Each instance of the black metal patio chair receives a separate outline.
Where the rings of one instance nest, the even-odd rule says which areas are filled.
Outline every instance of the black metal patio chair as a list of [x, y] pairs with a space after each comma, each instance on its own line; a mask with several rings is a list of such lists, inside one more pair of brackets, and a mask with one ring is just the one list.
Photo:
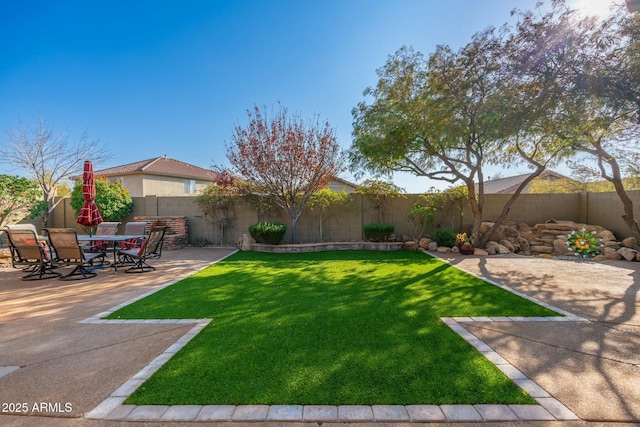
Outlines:
[[47, 232], [49, 243], [55, 252], [56, 256], [55, 264], [62, 266], [76, 266], [70, 273], [60, 277], [61, 280], [78, 280], [84, 278], [88, 278], [95, 277], [97, 273], [87, 270], [87, 267], [91, 267], [96, 258], [105, 257], [104, 252], [84, 252], [78, 241], [77, 234], [74, 229], [64, 228], [47, 228], [42, 230]]
[[156, 268], [148, 264], [147, 260], [160, 258], [166, 229], [166, 227], [155, 227], [150, 230], [149, 236], [145, 239], [140, 248], [126, 249], [120, 249], [118, 252], [119, 257], [132, 261], [134, 265], [124, 271], [127, 273], [139, 273], [156, 270]]

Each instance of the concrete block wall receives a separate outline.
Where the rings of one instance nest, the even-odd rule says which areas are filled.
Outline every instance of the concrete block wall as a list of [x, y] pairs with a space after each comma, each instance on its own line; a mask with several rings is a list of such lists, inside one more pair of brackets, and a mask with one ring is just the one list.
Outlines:
[[[622, 239], [631, 235], [628, 227], [622, 218], [624, 211], [622, 203], [615, 192], [609, 192], [605, 193], [589, 193], [588, 214], [589, 219], [588, 223], [593, 224], [602, 225], [614, 233], [618, 239]], [[634, 204], [634, 217], [636, 222], [640, 222], [640, 190], [627, 191]]]
[[[524, 194], [517, 199], [506, 219], [513, 222], [534, 225], [551, 219], [568, 220], [602, 226], [614, 232], [620, 240], [631, 235], [621, 216], [623, 212], [622, 205], [616, 193], [573, 193], [569, 194]], [[133, 213], [123, 219], [123, 223], [134, 220], [135, 216], [186, 216], [189, 224], [189, 241], [193, 243], [197, 239], [205, 239], [214, 244], [221, 243], [219, 226], [210, 222], [203, 214], [193, 197], [162, 197], [149, 196], [134, 199]], [[347, 207], [334, 207], [322, 214], [323, 222], [323, 240], [342, 241], [362, 241], [362, 228], [364, 224], [377, 221], [377, 210], [362, 196], [353, 193], [353, 204]], [[276, 208], [265, 218], [258, 218], [258, 213], [246, 200], [240, 199], [235, 202], [233, 226], [227, 229], [223, 244], [235, 244], [248, 230], [249, 226], [261, 220], [273, 220], [283, 222], [288, 228], [284, 241], [291, 242], [290, 219], [282, 209]], [[419, 195], [407, 195], [406, 199], [396, 199], [389, 202], [384, 214], [384, 221], [395, 224], [397, 235], [410, 234], [406, 216], [415, 202], [420, 202]], [[461, 212], [455, 211], [445, 214], [441, 212], [436, 214], [435, 226], [445, 227], [457, 231], [469, 231], [473, 220], [470, 208], [465, 205]], [[305, 210], [299, 219], [297, 229], [299, 242], [318, 242], [320, 238], [319, 225], [320, 212]], [[67, 199], [54, 210], [50, 224], [57, 227], [72, 227], [83, 233], [82, 227], [76, 223], [75, 215]], [[496, 219], [510, 195], [489, 194], [485, 196], [484, 220], [491, 221]], [[640, 191], [629, 191], [634, 202], [636, 219], [640, 221]]]

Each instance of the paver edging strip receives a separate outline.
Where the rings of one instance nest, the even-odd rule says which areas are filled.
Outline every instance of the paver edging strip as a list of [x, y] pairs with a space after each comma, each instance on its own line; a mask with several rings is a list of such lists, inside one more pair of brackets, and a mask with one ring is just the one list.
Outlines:
[[[435, 422], [443, 421], [464, 422], [489, 422], [514, 420], [527, 421], [545, 420], [574, 421], [581, 419], [532, 380], [528, 378], [485, 343], [466, 329], [461, 323], [472, 323], [502, 321], [518, 322], [523, 321], [574, 321], [583, 322], [587, 320], [526, 295], [493, 281], [480, 277], [482, 280], [564, 315], [560, 317], [446, 317], [439, 319], [473, 346], [517, 385], [528, 393], [537, 401], [537, 405], [389, 405], [175, 405], [125, 405], [124, 401], [143, 383], [177, 352], [210, 323], [211, 319], [110, 320], [102, 319], [117, 310], [182, 280], [182, 277], [80, 322], [95, 324], [120, 323], [195, 324], [190, 330], [92, 410], [83, 416], [88, 419], [96, 419], [130, 421], [221, 421], [242, 422], [255, 421], [275, 421], [318, 422], [318, 417], [323, 422]], [[237, 252], [237, 250], [214, 262], [219, 262]], [[477, 277], [475, 273], [456, 267]], [[446, 259], [436, 257], [450, 264]], [[204, 270], [206, 266], [195, 272]]]

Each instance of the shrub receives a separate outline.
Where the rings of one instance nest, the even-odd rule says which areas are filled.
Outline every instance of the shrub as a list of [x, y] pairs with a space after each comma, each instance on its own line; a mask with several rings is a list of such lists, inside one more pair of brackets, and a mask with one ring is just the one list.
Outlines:
[[[119, 182], [111, 183], [101, 179], [95, 179], [96, 193], [95, 202], [104, 221], [122, 221], [122, 219], [132, 212], [133, 206], [133, 201], [128, 190], [123, 187]], [[70, 204], [77, 216], [83, 204], [84, 200], [82, 194], [82, 181], [78, 181], [72, 190]]]
[[282, 241], [287, 229], [286, 225], [278, 222], [260, 222], [249, 227], [249, 232], [252, 238], [258, 243], [264, 243], [277, 245]]
[[452, 230], [444, 228], [438, 228], [435, 233], [435, 240], [438, 244], [440, 246], [453, 247], [456, 243], [456, 234]]
[[377, 242], [382, 241], [388, 241], [390, 236], [390, 235], [394, 233], [394, 225], [385, 223], [372, 223], [366, 224], [363, 228], [364, 236], [366, 240]]
[[423, 206], [419, 203], [415, 203], [411, 209], [407, 216], [411, 235], [416, 242], [425, 234], [426, 228], [434, 223], [434, 217], [436, 210], [436, 208], [432, 206]]

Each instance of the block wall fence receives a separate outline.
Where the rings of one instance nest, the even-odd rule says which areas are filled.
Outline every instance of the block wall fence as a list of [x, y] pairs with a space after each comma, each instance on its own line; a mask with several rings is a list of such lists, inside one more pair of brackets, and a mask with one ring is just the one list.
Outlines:
[[[620, 240], [631, 235], [621, 216], [624, 210], [616, 193], [583, 193], [565, 194], [523, 194], [518, 198], [507, 217], [508, 221], [533, 225], [553, 219], [600, 225], [612, 231]], [[271, 213], [259, 218], [257, 211], [241, 198], [235, 202], [233, 226], [225, 231], [225, 237], [221, 239], [219, 227], [210, 223], [192, 197], [165, 197], [147, 196], [134, 199], [133, 211], [123, 222], [132, 221], [135, 216], [187, 216], [190, 243], [203, 239], [215, 244], [235, 244], [247, 230], [250, 225], [262, 220], [283, 222], [289, 227], [284, 242], [291, 242], [290, 219], [282, 209], [277, 208]], [[378, 212], [367, 199], [353, 193], [353, 203], [347, 207], [333, 208], [321, 215], [316, 211], [306, 210], [299, 219], [297, 227], [298, 242], [305, 243], [324, 241], [362, 241], [362, 228], [365, 223], [378, 222]], [[395, 224], [396, 235], [410, 234], [406, 216], [414, 203], [420, 201], [419, 195], [407, 195], [407, 197], [390, 201], [382, 214], [384, 222]], [[436, 214], [435, 227], [445, 227], [457, 232], [470, 230], [473, 220], [470, 208], [465, 204], [462, 210], [446, 215]], [[82, 232], [82, 227], [76, 223], [75, 216], [68, 199], [56, 208], [51, 216], [51, 225], [57, 227], [72, 227]], [[484, 218], [488, 221], [495, 220], [510, 195], [490, 194], [485, 196]], [[628, 192], [634, 202], [635, 218], [640, 221], [640, 190]]]

